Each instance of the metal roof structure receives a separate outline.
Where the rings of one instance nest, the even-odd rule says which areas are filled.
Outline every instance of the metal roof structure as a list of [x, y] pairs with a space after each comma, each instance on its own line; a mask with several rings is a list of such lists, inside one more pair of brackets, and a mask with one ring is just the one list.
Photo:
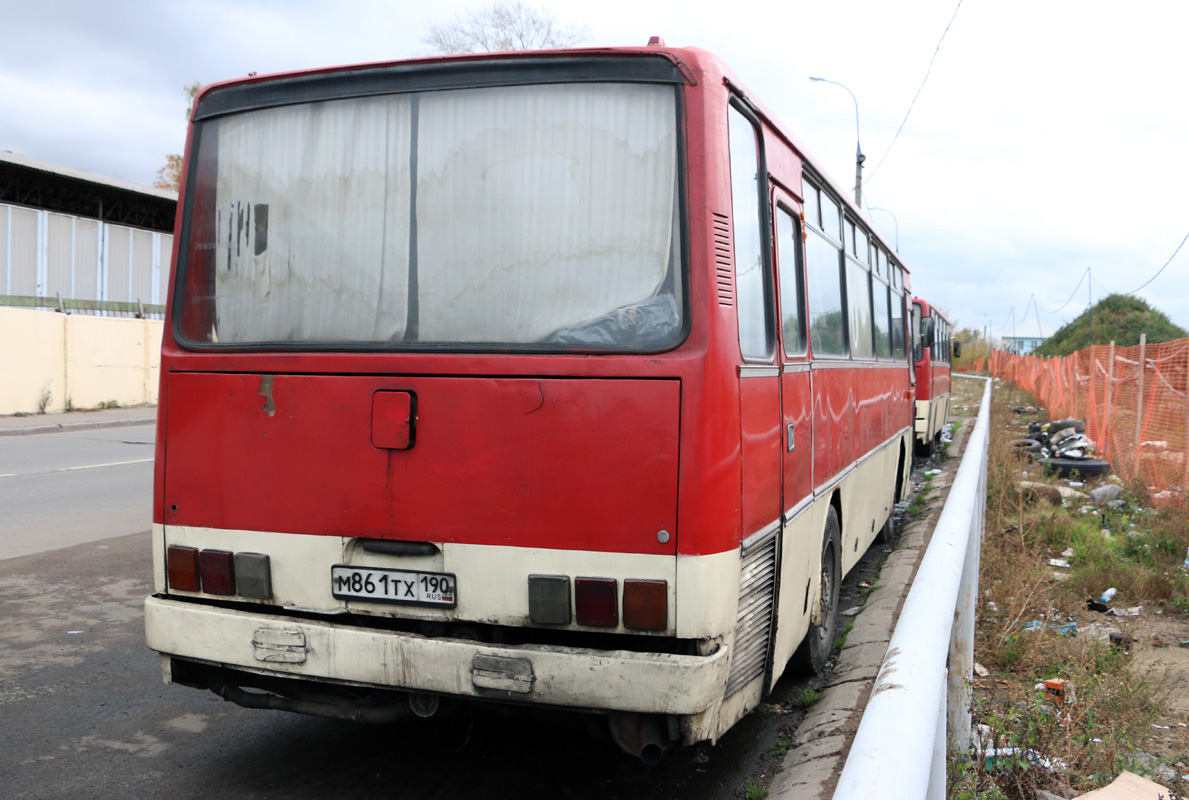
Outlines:
[[166, 233], [173, 233], [178, 196], [176, 192], [141, 185], [50, 163], [7, 152], [0, 152], [0, 202], [69, 214]]

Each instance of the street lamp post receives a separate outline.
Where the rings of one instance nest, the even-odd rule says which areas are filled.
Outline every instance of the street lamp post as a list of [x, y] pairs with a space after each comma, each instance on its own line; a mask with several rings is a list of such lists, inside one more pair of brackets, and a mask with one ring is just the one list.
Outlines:
[[895, 246], [897, 251], [899, 251], [898, 236], [898, 221], [895, 215], [887, 209], [869, 206], [868, 211], [880, 211], [887, 213], [893, 217], [895, 233]]
[[859, 115], [857, 101], [852, 91], [843, 84], [823, 78], [810, 76], [810, 81], [829, 83], [840, 87], [847, 91], [851, 96], [855, 106], [856, 122], [856, 180], [854, 190], [856, 205], [861, 208], [861, 190], [862, 180], [861, 178], [862, 166], [866, 158], [861, 149], [861, 143], [859, 133]]

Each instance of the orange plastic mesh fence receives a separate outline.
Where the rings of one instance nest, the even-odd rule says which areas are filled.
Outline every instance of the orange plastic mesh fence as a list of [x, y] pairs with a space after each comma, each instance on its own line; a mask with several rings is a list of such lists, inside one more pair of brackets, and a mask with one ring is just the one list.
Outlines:
[[977, 365], [995, 376], [1013, 382], [1034, 395], [1053, 419], [1064, 418], [1085, 419], [1087, 436], [1097, 444], [1097, 457], [1111, 461], [1113, 472], [1129, 482], [1142, 481], [1156, 500], [1183, 496], [1189, 480], [1189, 338], [1170, 342], [1121, 347], [1100, 344], [1068, 356], [1043, 360], [1033, 356], [993, 351], [988, 361]]

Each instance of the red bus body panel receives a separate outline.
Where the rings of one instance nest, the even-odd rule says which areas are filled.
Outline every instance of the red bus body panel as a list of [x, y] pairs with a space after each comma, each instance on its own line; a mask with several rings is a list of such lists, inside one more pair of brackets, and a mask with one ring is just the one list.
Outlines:
[[[676, 531], [680, 387], [678, 381], [529, 379], [192, 374], [172, 375], [174, 393], [168, 411], [170, 449], [165, 471], [166, 524], [297, 533], [584, 550], [659, 553], [675, 553], [675, 539], [659, 543], [658, 531]], [[414, 444], [408, 449], [387, 449], [374, 446], [373, 398], [404, 391], [415, 397]]]

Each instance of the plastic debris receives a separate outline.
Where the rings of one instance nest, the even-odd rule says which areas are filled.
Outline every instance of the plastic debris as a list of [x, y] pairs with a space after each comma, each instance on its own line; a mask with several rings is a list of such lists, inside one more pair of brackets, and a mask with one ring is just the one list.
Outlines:
[[1085, 483], [1080, 481], [1071, 481], [1067, 484], [1071, 487], [1077, 488], [1085, 486]]
[[1049, 566], [1064, 568], [1070, 568], [1070, 563], [1065, 559], [1050, 558], [1048, 562]]
[[1143, 608], [1143, 605], [1122, 609], [1115, 608], [1109, 609], [1107, 613], [1112, 615], [1121, 617], [1126, 616], [1130, 617], [1135, 616], [1140, 616]]
[[980, 677], [986, 677], [989, 675], [989, 671], [982, 665], [975, 661], [974, 668], [974, 672]]
[[1111, 587], [1104, 592], [1101, 597], [1101, 603], [1109, 603], [1116, 596], [1117, 592], [1117, 588]]
[[1026, 630], [1039, 630], [1043, 627], [1043, 623], [1039, 620], [1033, 620], [1024, 624], [1023, 629]]
[[1077, 634], [1077, 622], [1070, 622], [1056, 627], [1055, 630], [1062, 635], [1072, 636]]
[[1109, 611], [1109, 607], [1103, 603], [1097, 601], [1092, 598], [1087, 598], [1087, 606], [1088, 610], [1103, 613]]

